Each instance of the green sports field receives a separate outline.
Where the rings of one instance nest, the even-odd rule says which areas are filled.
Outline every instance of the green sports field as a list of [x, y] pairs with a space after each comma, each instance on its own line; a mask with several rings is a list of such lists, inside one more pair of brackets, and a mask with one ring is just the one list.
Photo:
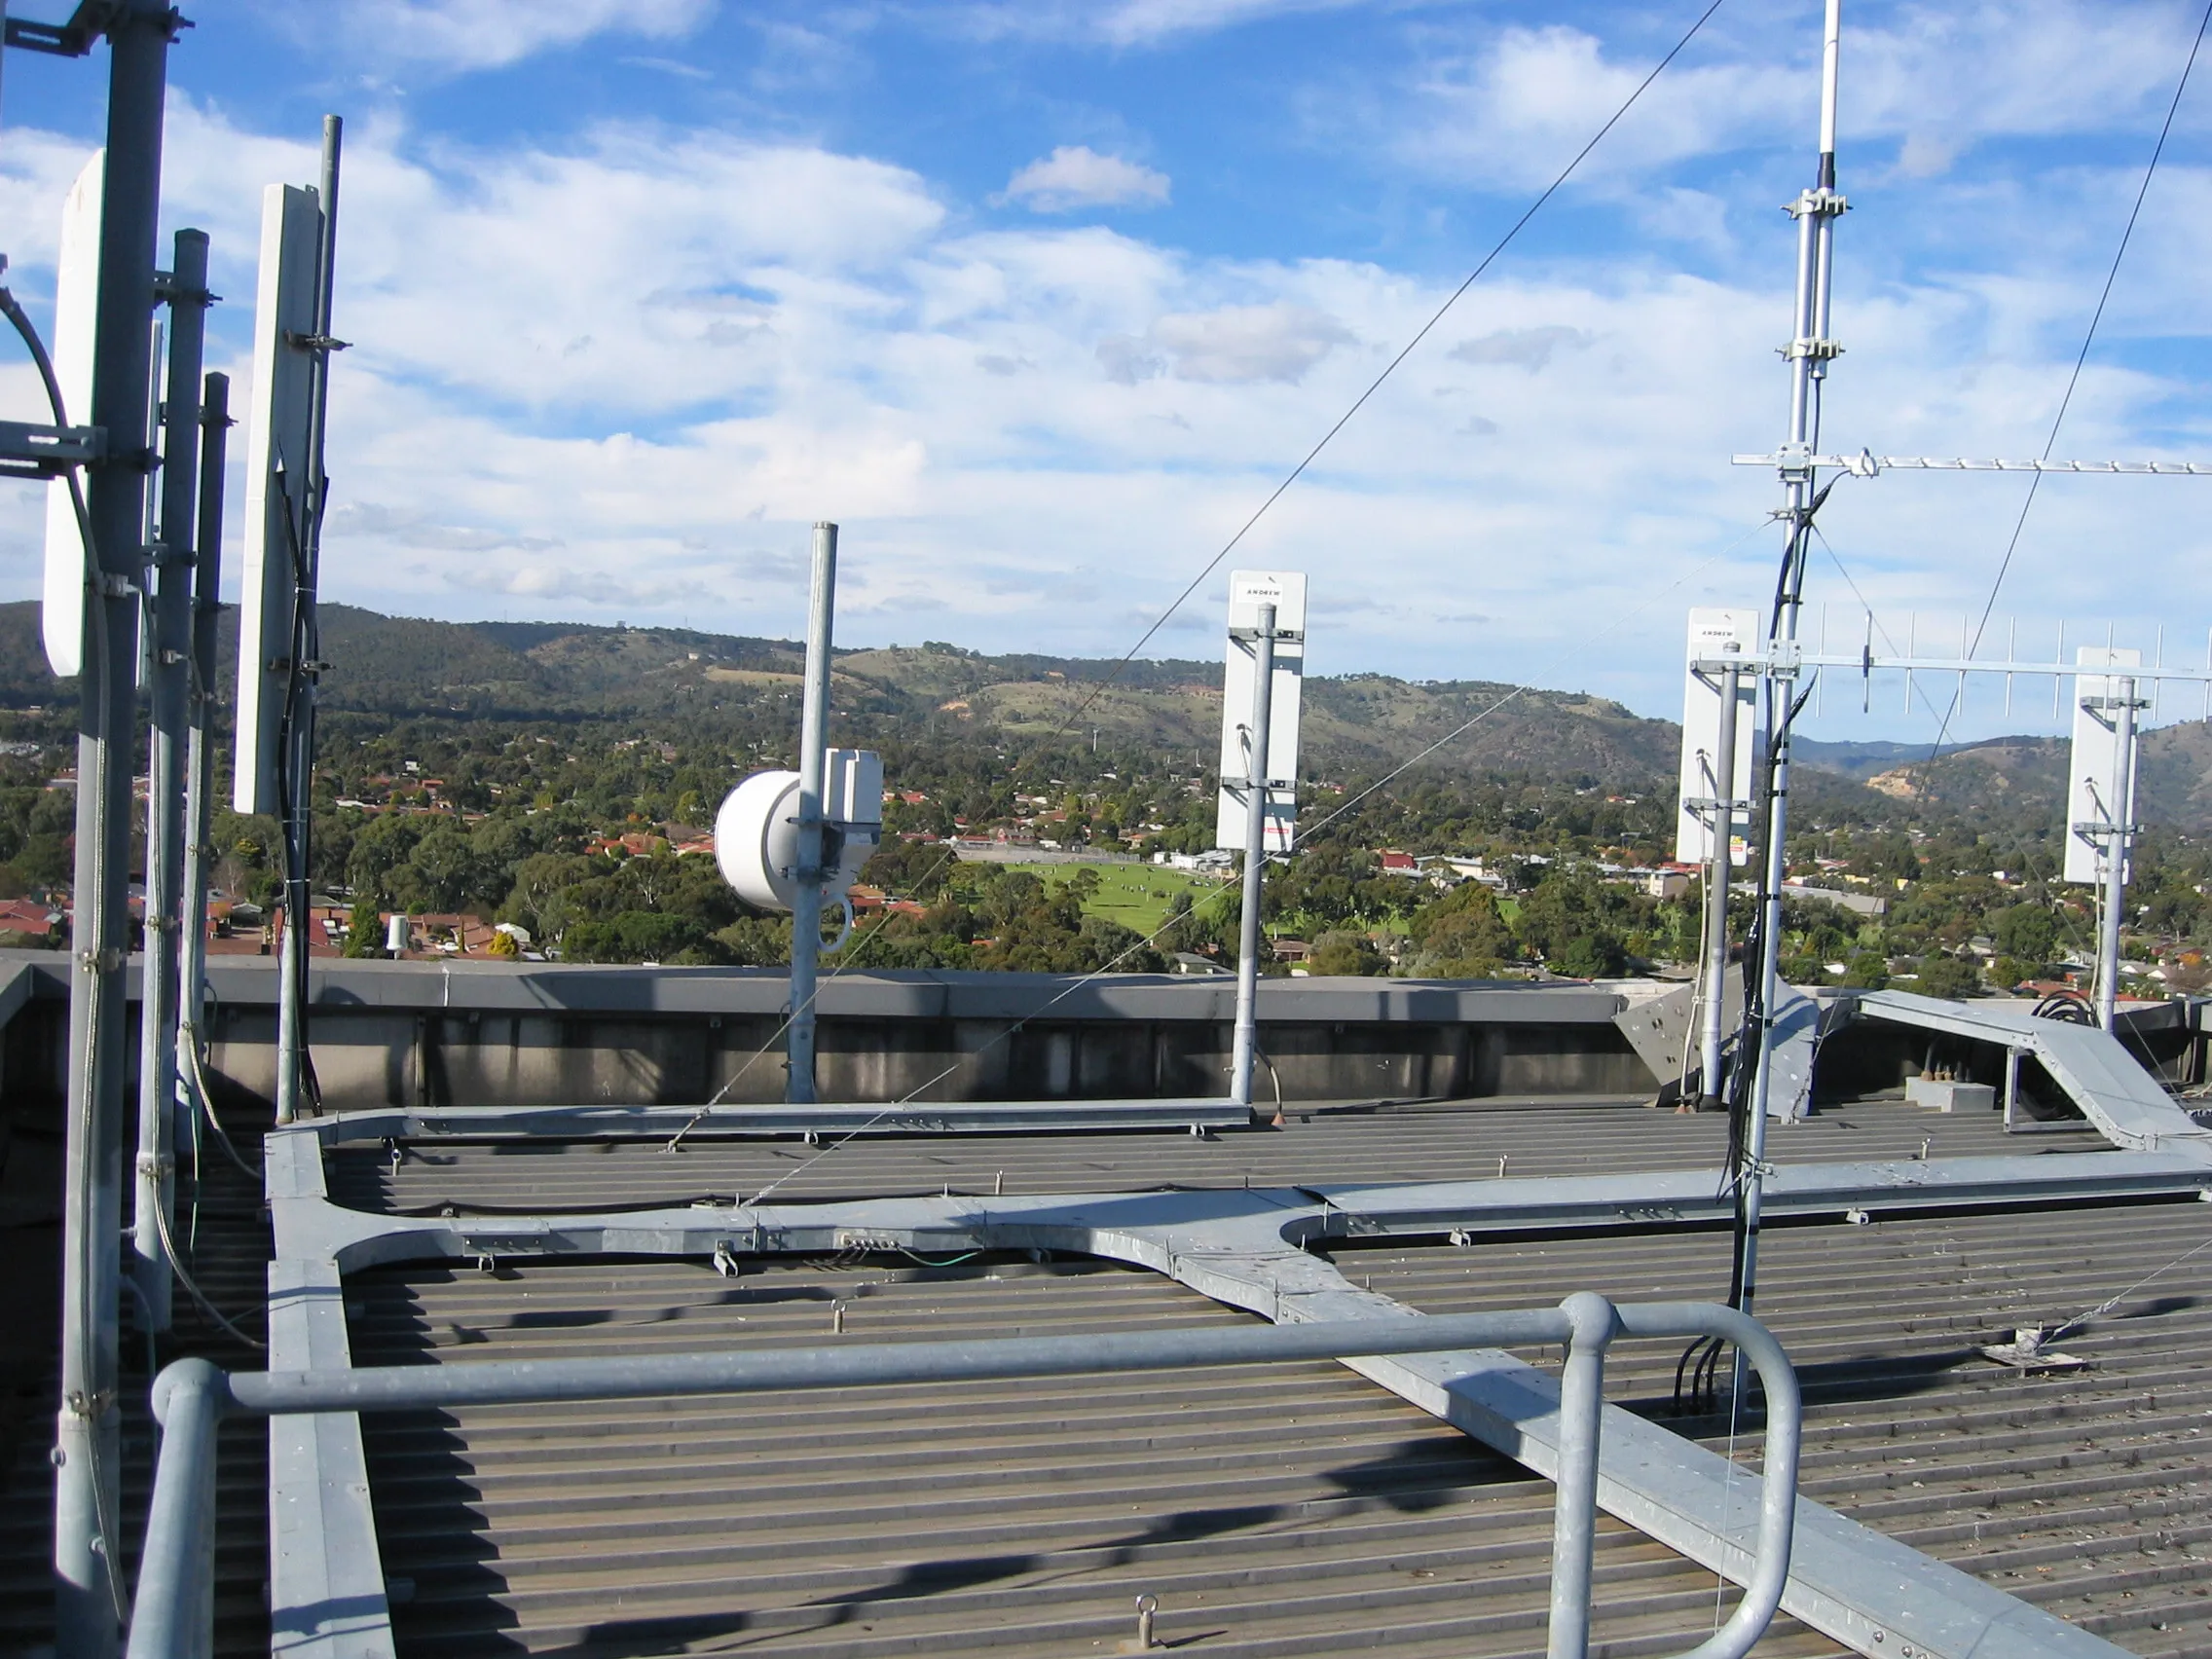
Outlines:
[[1066, 885], [1082, 870], [1093, 870], [1100, 880], [1096, 891], [1085, 906], [1085, 913], [1104, 917], [1148, 937], [1163, 924], [1175, 896], [1190, 893], [1194, 905], [1201, 905], [1209, 896], [1228, 903], [1223, 881], [1162, 866], [1121, 865], [1053, 865], [1023, 866], [1054, 886]]

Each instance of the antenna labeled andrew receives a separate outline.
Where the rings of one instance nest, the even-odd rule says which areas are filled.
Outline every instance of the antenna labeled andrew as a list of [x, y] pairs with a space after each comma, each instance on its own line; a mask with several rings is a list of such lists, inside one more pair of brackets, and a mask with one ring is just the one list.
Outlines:
[[1715, 831], [1728, 843], [1731, 864], [1740, 866], [1749, 862], [1749, 847], [1743, 833], [1750, 810], [1756, 697], [1762, 629], [1760, 614], [1753, 609], [1702, 608], [1690, 610], [1679, 775], [1676, 859], [1700, 865], [1713, 860]]
[[[1216, 847], [1242, 851], [1246, 844], [1248, 792], [1255, 787], [1265, 790], [1264, 849], [1272, 855], [1289, 852], [1295, 837], [1300, 708], [1306, 616], [1307, 578], [1303, 572], [1238, 571], [1231, 572]], [[1254, 765], [1254, 738], [1258, 700], [1261, 607], [1273, 606], [1271, 691], [1264, 765]]]
[[[2077, 677], [2071, 745], [2063, 881], [2097, 884], [2107, 879], [2111, 850], [2132, 827], [2135, 763], [2136, 713], [2149, 705], [2137, 696], [2136, 677], [2083, 673]], [[2127, 647], [2081, 646], [2076, 659], [2082, 669], [2122, 669], [2142, 667], [2142, 651]]]

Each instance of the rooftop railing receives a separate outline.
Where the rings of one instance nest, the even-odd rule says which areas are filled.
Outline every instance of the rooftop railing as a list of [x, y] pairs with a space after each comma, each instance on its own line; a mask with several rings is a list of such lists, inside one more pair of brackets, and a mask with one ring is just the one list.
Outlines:
[[1743, 1598], [1728, 1620], [1680, 1659], [1741, 1659], [1765, 1631], [1780, 1604], [1789, 1566], [1801, 1427], [1798, 1384], [1782, 1346], [1762, 1325], [1739, 1311], [1707, 1302], [1618, 1305], [1584, 1291], [1550, 1309], [1470, 1314], [1083, 1336], [843, 1346], [675, 1355], [233, 1374], [200, 1358], [177, 1361], [161, 1372], [152, 1398], [163, 1434], [128, 1646], [129, 1659], [210, 1659], [212, 1644], [217, 1425], [224, 1417], [390, 1411], [1022, 1378], [1377, 1356], [1549, 1344], [1564, 1345], [1547, 1655], [1552, 1659], [1587, 1659], [1605, 1351], [1615, 1337], [1716, 1337], [1736, 1345], [1765, 1387], [1766, 1428], [1755, 1549]]

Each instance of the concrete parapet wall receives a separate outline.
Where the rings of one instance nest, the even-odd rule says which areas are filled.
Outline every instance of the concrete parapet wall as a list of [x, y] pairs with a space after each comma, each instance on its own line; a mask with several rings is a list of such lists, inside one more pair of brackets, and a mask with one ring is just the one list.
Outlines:
[[[783, 1097], [784, 977], [768, 971], [341, 962], [315, 964], [309, 1039], [324, 1100], [330, 1110], [532, 1104], [659, 1104], [776, 1102]], [[1227, 1087], [1235, 985], [1221, 978], [929, 973], [848, 974], [825, 980], [820, 998], [819, 1081], [824, 1099], [865, 1101], [1218, 1096]], [[1254, 1091], [1263, 1102], [1351, 1098], [1633, 1093], [1655, 1084], [1611, 1020], [1622, 1001], [1614, 991], [1584, 985], [1349, 979], [1267, 980], [1259, 1001], [1264, 1066]], [[267, 1103], [275, 1093], [275, 963], [235, 959], [212, 964], [207, 1031], [216, 1085]], [[57, 1098], [65, 985], [57, 956], [0, 952], [0, 977], [13, 968], [31, 987], [8, 1033], [11, 1079], [50, 1078]]]

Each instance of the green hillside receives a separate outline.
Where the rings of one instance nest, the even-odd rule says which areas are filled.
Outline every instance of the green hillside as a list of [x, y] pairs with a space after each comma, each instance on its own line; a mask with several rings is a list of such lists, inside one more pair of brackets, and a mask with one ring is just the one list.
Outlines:
[[[794, 720], [804, 650], [797, 642], [673, 629], [543, 622], [448, 623], [325, 605], [323, 707], [337, 718], [720, 723], [770, 753]], [[1116, 662], [1027, 653], [989, 654], [935, 644], [839, 652], [835, 695], [841, 735], [865, 741], [942, 739], [1014, 745], [1135, 744], [1164, 756], [1189, 752], [1203, 770], [1218, 749], [1222, 671], [1218, 661], [1166, 659]], [[1678, 728], [1601, 698], [1475, 681], [1417, 682], [1367, 674], [1309, 680], [1304, 689], [1303, 770], [1312, 778], [1373, 773], [1430, 750], [1436, 767], [1632, 793], [1672, 791]], [[2066, 748], [2056, 739], [2006, 738], [1958, 747], [1931, 764], [1907, 744], [1807, 743], [1800, 771], [1808, 801], [1877, 812], [1888, 802], [2046, 816], [2060, 811]], [[2157, 727], [2144, 738], [2142, 793], [2147, 821], [2190, 829], [2212, 815], [2212, 726], [2194, 721]], [[0, 605], [0, 708], [67, 710], [74, 690], [46, 672], [34, 601]], [[224, 616], [222, 688], [235, 678], [235, 611]]]

